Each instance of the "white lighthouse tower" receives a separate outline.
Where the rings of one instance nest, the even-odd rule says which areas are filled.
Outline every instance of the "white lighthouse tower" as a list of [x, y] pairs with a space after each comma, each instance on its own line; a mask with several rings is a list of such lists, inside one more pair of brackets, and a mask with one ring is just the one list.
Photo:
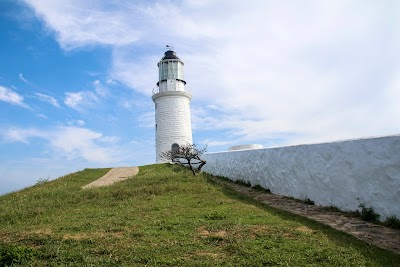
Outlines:
[[154, 89], [152, 99], [155, 104], [155, 111], [156, 151], [156, 161], [161, 162], [165, 161], [160, 157], [160, 153], [171, 149], [175, 146], [180, 145], [192, 144], [192, 134], [190, 109], [191, 93], [185, 91], [185, 84], [183, 68], [184, 64], [176, 55], [174, 51], [167, 46], [168, 50], [158, 64], [159, 74], [159, 79], [157, 83], [157, 88]]

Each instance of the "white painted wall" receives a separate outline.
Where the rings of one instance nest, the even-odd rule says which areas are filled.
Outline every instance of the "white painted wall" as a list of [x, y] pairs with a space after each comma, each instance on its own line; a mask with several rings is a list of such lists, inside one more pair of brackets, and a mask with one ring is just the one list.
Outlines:
[[192, 138], [191, 119], [190, 106], [191, 94], [187, 92], [177, 91], [168, 91], [155, 94], [152, 98], [156, 106], [155, 111], [156, 133], [156, 162], [163, 162], [159, 155], [160, 153], [171, 149], [172, 144], [176, 143], [180, 145], [192, 144]]
[[265, 188], [269, 188], [273, 193], [301, 199], [309, 198], [318, 205], [327, 206], [333, 205], [343, 210], [357, 210], [359, 203], [355, 198], [359, 197], [361, 203], [365, 203], [366, 207], [373, 207], [375, 211], [381, 215], [381, 221], [392, 214], [400, 219], [400, 135], [383, 137], [318, 144], [238, 151], [208, 153], [203, 156], [207, 163], [203, 168], [204, 171], [215, 175], [224, 176], [232, 180], [242, 180], [247, 181], [254, 185], [258, 184]]

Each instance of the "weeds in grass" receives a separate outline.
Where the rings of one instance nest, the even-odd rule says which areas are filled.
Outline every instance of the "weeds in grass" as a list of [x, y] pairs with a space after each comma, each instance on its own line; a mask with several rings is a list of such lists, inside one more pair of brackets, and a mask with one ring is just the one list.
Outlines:
[[387, 218], [383, 224], [384, 225], [391, 228], [396, 229], [400, 229], [400, 221], [396, 216], [392, 215], [391, 216]]
[[316, 203], [314, 201], [308, 198], [304, 198], [303, 201], [304, 203], [309, 205], [313, 205]]
[[[377, 221], [377, 217], [374, 221], [371, 221], [371, 222], [388, 227], [394, 229], [400, 229], [400, 221], [396, 216], [392, 215], [393, 216], [389, 216], [384, 222]], [[323, 207], [322, 209], [327, 211], [334, 212], [339, 212], [344, 215], [353, 217], [357, 217], [361, 218], [361, 212], [359, 211], [344, 211], [335, 206], [330, 206], [326, 207]], [[373, 213], [373, 208], [372, 211]]]
[[239, 180], [235, 180], [234, 183], [248, 187], [251, 187], [251, 183], [249, 181]]
[[359, 218], [360, 217], [360, 213], [357, 209], [357, 211], [346, 211], [342, 210], [339, 208], [335, 206], [331, 205], [331, 206], [322, 207], [322, 211], [323, 210], [331, 212], [339, 212], [343, 215], [347, 217], [355, 217]]
[[0, 244], [0, 266], [13, 266], [20, 265], [29, 261], [34, 257], [34, 253], [32, 249], [27, 247], [15, 245], [10, 245]]
[[48, 182], [51, 180], [48, 178], [40, 178], [36, 181], [35, 185], [40, 185]]
[[226, 217], [226, 215], [218, 213], [219, 212], [214, 212], [211, 214], [207, 214], [205, 217], [206, 219], [211, 220], [224, 220]]
[[331, 212], [342, 212], [342, 210], [341, 210], [337, 207], [332, 205], [330, 206], [322, 207], [323, 210]]
[[303, 204], [313, 205], [315, 204], [314, 201], [313, 201], [310, 199], [306, 197], [301, 199], [293, 198], [295, 197], [284, 196], [284, 198], [289, 199], [295, 201], [299, 203], [305, 203]]
[[360, 216], [360, 218], [365, 221], [378, 221], [380, 215], [374, 211], [373, 207], [366, 207], [365, 204], [360, 202], [359, 198], [355, 198], [359, 201], [359, 206], [358, 206], [361, 210], [360, 212], [359, 210]]
[[271, 193], [271, 190], [268, 188], [263, 188], [261, 185], [257, 184], [256, 185], [252, 187], [254, 189], [265, 192], [266, 193]]

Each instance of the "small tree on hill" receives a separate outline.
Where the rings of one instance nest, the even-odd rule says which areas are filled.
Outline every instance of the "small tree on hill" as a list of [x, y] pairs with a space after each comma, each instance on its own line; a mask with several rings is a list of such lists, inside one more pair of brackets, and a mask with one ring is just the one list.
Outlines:
[[[201, 148], [197, 148], [195, 144], [191, 144], [181, 145], [174, 144], [171, 149], [160, 153], [160, 157], [165, 160], [180, 164], [188, 165], [193, 174], [196, 175], [196, 173], [200, 172], [202, 167], [207, 163], [199, 157], [207, 151], [207, 147]], [[196, 168], [192, 165], [198, 165]]]

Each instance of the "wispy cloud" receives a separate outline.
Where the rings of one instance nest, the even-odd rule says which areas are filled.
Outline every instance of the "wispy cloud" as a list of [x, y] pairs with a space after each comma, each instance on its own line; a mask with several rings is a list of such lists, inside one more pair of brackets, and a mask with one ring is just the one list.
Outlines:
[[99, 80], [95, 80], [93, 83], [93, 85], [95, 89], [96, 94], [101, 97], [106, 97], [108, 95], [108, 91], [107, 87], [106, 87], [103, 85], [102, 84]]
[[55, 107], [61, 108], [59, 107], [61, 107], [58, 102], [54, 97], [44, 94], [40, 93], [35, 93], [35, 98], [43, 102], [45, 102], [50, 104], [54, 106]]
[[22, 73], [20, 73], [19, 76], [20, 79], [27, 84], [31, 85], [32, 87], [32, 85], [28, 80], [24, 78]]
[[37, 114], [36, 116], [43, 119], [48, 119], [48, 117], [46, 115], [42, 114]]
[[28, 108], [29, 110], [29, 106], [25, 103], [24, 102], [24, 97], [21, 95], [6, 87], [0, 86], [0, 101], [2, 101], [15, 105], [20, 106], [24, 108]]
[[117, 85], [118, 83], [112, 79], [108, 79], [107, 78], [106, 83], [112, 85]]
[[87, 91], [81, 91], [79, 92], [66, 92], [65, 95], [64, 104], [69, 107], [76, 110], [81, 111], [85, 108], [92, 106], [99, 103], [99, 99], [95, 93]]
[[85, 121], [81, 120], [68, 120], [67, 123], [69, 125], [83, 126], [87, 123]]
[[102, 84], [99, 80], [95, 80], [92, 84], [94, 88], [93, 90], [89, 90], [76, 92], [66, 92], [65, 95], [64, 104], [70, 108], [80, 111], [82, 111], [88, 108], [92, 108], [101, 103], [102, 99], [106, 97], [109, 93], [108, 88]]

